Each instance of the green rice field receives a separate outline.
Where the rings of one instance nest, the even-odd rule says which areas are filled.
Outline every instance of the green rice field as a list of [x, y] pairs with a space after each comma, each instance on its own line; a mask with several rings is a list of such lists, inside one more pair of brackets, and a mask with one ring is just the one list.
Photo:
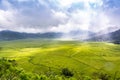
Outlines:
[[50, 74], [48, 73], [54, 74], [61, 75], [61, 69], [66, 68], [67, 68], [74, 73], [74, 76], [73, 76], [76, 80], [80, 80], [81, 75], [84, 74], [88, 76], [93, 76], [95, 72], [101, 72], [103, 71], [108, 74], [112, 77], [120, 76], [119, 71], [120, 73], [120, 45], [106, 42], [90, 42], [72, 41], [68, 41], [52, 40], [42, 39], [44, 40], [38, 39], [27, 39], [25, 40], [6, 41], [0, 41], [0, 58], [4, 57], [5, 58], [10, 59], [14, 59], [17, 61], [18, 65], [18, 67], [23, 69], [27, 72], [41, 74]]

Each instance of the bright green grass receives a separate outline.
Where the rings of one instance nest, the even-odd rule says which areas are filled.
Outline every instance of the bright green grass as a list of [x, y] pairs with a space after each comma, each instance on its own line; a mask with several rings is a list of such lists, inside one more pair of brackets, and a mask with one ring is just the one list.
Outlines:
[[114, 74], [117, 70], [117, 72], [120, 71], [120, 45], [104, 42], [88, 42], [70, 41], [66, 41], [48, 40], [31, 39], [27, 39], [25, 40], [8, 41], [4, 41], [0, 42], [0, 57], [6, 57], [12, 59], [16, 59], [20, 68], [22, 68], [29, 72], [42, 73], [44, 73], [50, 70], [56, 74], [60, 74], [62, 68], [68, 68], [74, 72], [76, 78], [81, 72], [88, 74], [92, 74], [90, 73], [101, 70], [106, 70], [104, 71], [111, 73], [109, 74]]

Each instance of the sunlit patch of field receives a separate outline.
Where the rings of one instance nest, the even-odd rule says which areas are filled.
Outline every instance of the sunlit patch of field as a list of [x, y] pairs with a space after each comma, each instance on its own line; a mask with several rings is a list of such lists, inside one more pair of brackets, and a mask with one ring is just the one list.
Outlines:
[[0, 42], [0, 57], [6, 57], [12, 59], [16, 59], [18, 63], [19, 67], [20, 67], [26, 70], [26, 71], [38, 73], [43, 73], [49, 70], [51, 70], [56, 73], [60, 74], [60, 70], [63, 68], [68, 68], [74, 72], [75, 74], [76, 77], [77, 75], [78, 77], [79, 73], [84, 72], [87, 74], [89, 74], [95, 71], [102, 70], [104, 70], [110, 72], [111, 74], [117, 72], [115, 71], [120, 71], [119, 69], [120, 65], [120, 45], [104, 42], [88, 42], [70, 41], [63, 41], [53, 40], [55, 41], [49, 40], [33, 40], [30, 39], [26, 40], [16, 41], [12, 41], [4, 42], [6, 41]]

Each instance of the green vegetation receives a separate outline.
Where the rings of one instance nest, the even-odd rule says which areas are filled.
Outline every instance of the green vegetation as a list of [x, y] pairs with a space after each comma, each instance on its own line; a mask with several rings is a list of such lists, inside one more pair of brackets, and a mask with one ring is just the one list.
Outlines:
[[[49, 40], [43, 39], [45, 40], [33, 39], [26, 39], [26, 40], [6, 41], [1, 41], [0, 44], [0, 56], [1, 58], [0, 67], [0, 75], [3, 74], [5, 75], [4, 77], [8, 78], [8, 76], [13, 76], [14, 75], [18, 77], [18, 79], [10, 79], [13, 80], [60, 80], [100, 80], [98, 79], [105, 80], [119, 80], [120, 78], [120, 69], [119, 71], [120, 63], [120, 45], [116, 44], [109, 43], [105, 42], [90, 42], [70, 41], [65, 41]], [[10, 64], [10, 67], [12, 64], [13, 70], [13, 75], [11, 74], [8, 73], [12, 71], [6, 70], [9, 68], [6, 68], [6, 63]], [[6, 59], [5, 62], [6, 60], [5, 64], [4, 63], [3, 56]], [[3, 77], [0, 76], [0, 78], [0, 79], [4, 80], [8, 80], [6, 79], [2, 79]], [[25, 79], [20, 79], [22, 78], [27, 78]], [[1, 67], [4, 65], [4, 67]], [[1, 69], [2, 68], [4, 68], [5, 69]]]

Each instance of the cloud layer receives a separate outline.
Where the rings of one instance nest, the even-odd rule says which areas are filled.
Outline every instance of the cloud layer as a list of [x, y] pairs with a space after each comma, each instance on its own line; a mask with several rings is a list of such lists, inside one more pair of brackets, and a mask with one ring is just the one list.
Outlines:
[[118, 0], [68, 0], [70, 1], [66, 0], [0, 0], [0, 30], [12, 30], [22, 32], [30, 32], [34, 33], [39, 32], [62, 32], [67, 33], [76, 30], [86, 30], [90, 31], [95, 32], [105, 29], [109, 27], [113, 27], [115, 26], [119, 27], [120, 25], [119, 21], [120, 19], [120, 1]]

